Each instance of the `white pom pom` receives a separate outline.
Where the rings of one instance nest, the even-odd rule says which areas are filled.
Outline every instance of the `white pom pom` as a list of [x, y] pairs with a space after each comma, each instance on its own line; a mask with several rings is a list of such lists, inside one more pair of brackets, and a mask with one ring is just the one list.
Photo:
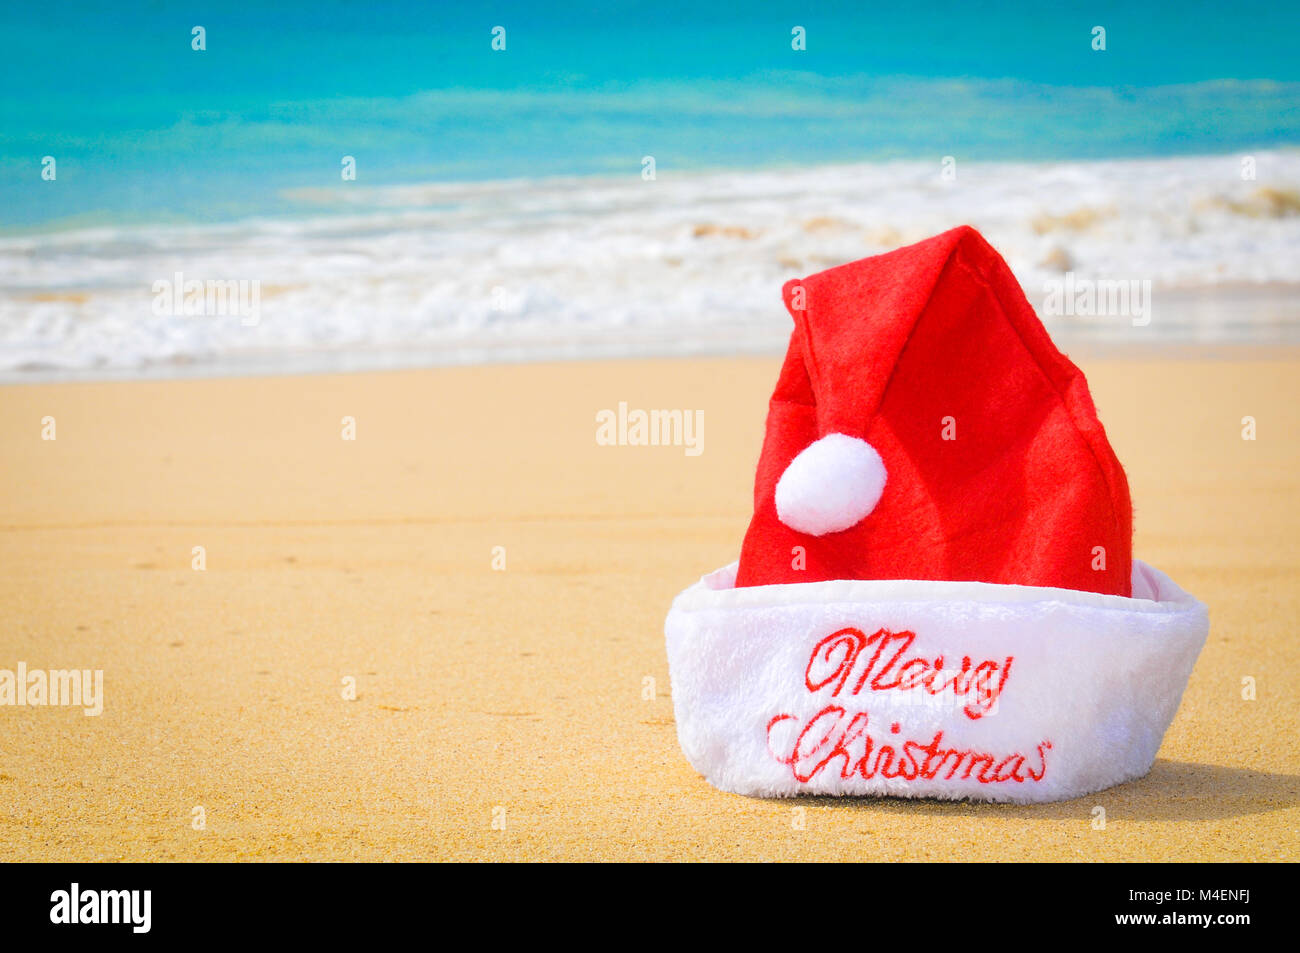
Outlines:
[[782, 523], [799, 532], [815, 536], [846, 530], [864, 519], [876, 507], [885, 486], [887, 474], [879, 453], [865, 440], [834, 432], [819, 439], [808, 446], [793, 459], [778, 481], [774, 494], [778, 516]]

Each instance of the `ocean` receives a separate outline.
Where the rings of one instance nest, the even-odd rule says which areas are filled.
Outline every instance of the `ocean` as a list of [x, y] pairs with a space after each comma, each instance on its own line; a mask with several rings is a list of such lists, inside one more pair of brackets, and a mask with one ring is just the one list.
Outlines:
[[[775, 350], [789, 331], [778, 293], [783, 281], [969, 222], [1003, 252], [1041, 314], [1055, 281], [1150, 281], [1150, 322], [1124, 315], [1042, 314], [1054, 334], [1107, 341], [1300, 342], [1293, 290], [1300, 253], [1300, 8], [1266, 4], [1090, 4], [1085, 13], [1023, 4], [957, 4], [878, 12], [859, 4], [750, 3], [730, 9], [675, 2], [554, 7], [511, 2], [488, 5], [291, 3], [253, 10], [234, 4], [7, 5], [0, 16], [0, 374], [10, 381], [55, 374], [229, 373], [603, 355]], [[198, 280], [256, 288], [256, 316], [159, 306], [159, 289]], [[1268, 305], [1217, 311], [1188, 305], [1200, 291], [1230, 291]]]

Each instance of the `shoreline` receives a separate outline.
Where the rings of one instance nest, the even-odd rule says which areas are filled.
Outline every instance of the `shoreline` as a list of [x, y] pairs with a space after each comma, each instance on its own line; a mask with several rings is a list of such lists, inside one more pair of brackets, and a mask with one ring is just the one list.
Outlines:
[[[586, 362], [781, 357], [785, 352], [791, 325], [778, 300], [765, 315], [742, 328], [717, 328], [689, 342], [681, 341], [679, 329], [618, 329], [616, 344], [609, 333], [521, 343], [483, 340], [419, 349], [354, 348], [301, 352], [270, 350], [218, 361], [188, 361], [119, 368], [0, 370], [0, 387], [62, 383], [118, 382], [136, 380], [199, 380], [403, 372], [453, 367], [495, 367], [561, 363], [580, 365]], [[1059, 348], [1078, 360], [1263, 360], [1300, 358], [1300, 284], [1267, 284], [1157, 289], [1161, 308], [1190, 311], [1222, 326], [1226, 317], [1244, 338], [1193, 340], [1182, 334], [1165, 339], [1111, 318], [1074, 319], [1072, 325], [1053, 318], [1046, 323]]]
[[[473, 351], [475, 359], [395, 363], [401, 356], [383, 351], [374, 364], [349, 354], [346, 360], [304, 358], [300, 366], [293, 360], [286, 362], [283, 355], [268, 356], [264, 364], [249, 366], [179, 364], [94, 372], [69, 371], [27, 372], [21, 378], [0, 373], [0, 392], [7, 388], [88, 384], [125, 384], [141, 382], [229, 381], [371, 375], [406, 374], [449, 369], [572, 366], [578, 368], [589, 364], [664, 361], [780, 359], [789, 341], [784, 337], [768, 345], [740, 351], [732, 345], [678, 351], [654, 350], [641, 353], [601, 352], [540, 356], [532, 352], [500, 354], [485, 359], [482, 351]], [[1300, 361], [1300, 341], [1199, 343], [1181, 341], [1136, 343], [1119, 341], [1073, 340], [1057, 340], [1058, 347], [1075, 363], [1099, 360], [1119, 363], [1157, 361], [1190, 362], [1202, 361], [1245, 362]]]
[[233, 374], [575, 358], [773, 352], [783, 348], [789, 325], [778, 291], [788, 279], [894, 250], [966, 222], [998, 249], [1050, 329], [1067, 349], [1093, 342], [1140, 346], [1152, 341], [1300, 343], [1300, 284], [1290, 263], [1300, 235], [1300, 151], [1252, 155], [1248, 171], [1230, 157], [1116, 164], [1076, 162], [987, 167], [919, 161], [895, 165], [806, 166], [789, 173], [736, 172], [703, 176], [671, 171], [642, 179], [636, 166], [602, 184], [537, 187], [517, 183], [399, 188], [340, 184], [329, 194], [371, 212], [335, 222], [300, 220], [174, 231], [100, 230], [54, 238], [0, 239], [0, 323], [5, 379]]

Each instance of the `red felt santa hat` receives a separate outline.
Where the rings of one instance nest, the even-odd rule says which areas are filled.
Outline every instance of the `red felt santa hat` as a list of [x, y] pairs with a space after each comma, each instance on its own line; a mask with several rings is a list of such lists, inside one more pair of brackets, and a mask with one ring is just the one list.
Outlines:
[[737, 562], [714, 572], [676, 597], [665, 624], [679, 742], [691, 763], [717, 788], [752, 795], [867, 794], [1033, 802], [1074, 797], [1140, 776], [1150, 769], [1209, 629], [1206, 608], [1163, 574], [1131, 557], [1132, 515], [1126, 477], [1103, 432], [1082, 373], [1055, 348], [1004, 261], [974, 229], [963, 226], [912, 246], [787, 283], [783, 296], [796, 325], [769, 411], [755, 485], [754, 514]]
[[840, 579], [942, 579], [1059, 587], [1121, 595], [1130, 594], [1132, 517], [1126, 477], [1106, 438], [1081, 372], [1056, 349], [1004, 260], [972, 227], [961, 227], [908, 247], [786, 283], [783, 296], [796, 325], [770, 408], [755, 489], [755, 513], [741, 552], [738, 586]]

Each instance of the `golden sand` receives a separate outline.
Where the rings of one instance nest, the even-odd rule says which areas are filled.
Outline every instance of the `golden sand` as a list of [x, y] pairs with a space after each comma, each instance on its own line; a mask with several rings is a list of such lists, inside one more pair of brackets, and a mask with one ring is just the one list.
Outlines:
[[[1300, 360], [1085, 361], [1102, 418], [1129, 473], [1137, 514], [1136, 552], [1210, 605], [1213, 631], [1150, 776], [1080, 800], [1032, 807], [858, 799], [755, 800], [714, 791], [688, 766], [677, 746], [661, 631], [671, 597], [702, 574], [735, 558], [746, 523], [765, 410], [778, 359], [603, 362], [281, 378], [7, 386], [0, 389], [0, 668], [103, 668], [106, 706], [99, 718], [58, 707], [0, 707], [0, 859], [1080, 859], [1300, 859], [1300, 692]], [[594, 415], [623, 401], [633, 408], [703, 409], [704, 453], [691, 457], [680, 447], [598, 447]], [[1242, 440], [1242, 417], [1256, 418], [1257, 440]], [[44, 416], [54, 416], [57, 440], [40, 439]], [[343, 417], [356, 418], [356, 440], [341, 439]], [[193, 547], [205, 547], [206, 571], [192, 569]], [[1243, 700], [1243, 678], [1255, 679], [1256, 700]], [[355, 678], [357, 699], [344, 700], [344, 679]], [[504, 547], [505, 570], [492, 568], [496, 546]]]

